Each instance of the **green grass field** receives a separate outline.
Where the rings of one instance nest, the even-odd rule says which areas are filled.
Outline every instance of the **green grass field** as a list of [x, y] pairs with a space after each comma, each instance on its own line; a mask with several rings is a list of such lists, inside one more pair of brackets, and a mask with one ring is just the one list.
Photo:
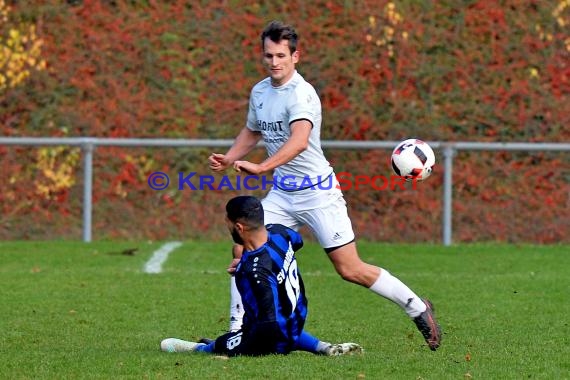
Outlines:
[[[2, 285], [0, 315], [0, 379], [107, 379], [128, 378], [171, 379], [175, 378], [254, 379], [570, 379], [568, 348], [570, 333], [570, 246], [460, 245], [446, 248], [434, 245], [392, 245], [361, 242], [359, 246], [363, 259], [386, 268], [421, 295], [432, 299], [444, 332], [443, 346], [436, 352], [430, 352], [413, 324], [398, 307], [363, 288], [344, 282], [335, 274], [324, 253], [315, 244], [306, 244], [297, 258], [305, 281], [309, 303], [308, 331], [327, 341], [356, 341], [366, 349], [364, 355], [345, 357], [321, 357], [299, 352], [286, 356], [226, 359], [202, 354], [166, 354], [159, 350], [159, 340], [171, 336], [192, 339], [202, 336], [215, 337], [228, 327], [228, 279], [225, 268], [229, 262], [230, 243], [188, 242], [170, 254], [160, 274], [144, 274], [143, 267], [161, 243], [1, 242], [0, 247], [0, 280]], [[123, 255], [121, 251], [138, 247], [135, 256]]]

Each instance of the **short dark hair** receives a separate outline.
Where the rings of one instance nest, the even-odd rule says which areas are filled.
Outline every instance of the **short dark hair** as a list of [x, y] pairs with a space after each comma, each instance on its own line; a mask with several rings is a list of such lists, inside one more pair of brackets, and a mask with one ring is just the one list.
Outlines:
[[253, 196], [238, 196], [229, 200], [226, 206], [226, 213], [229, 220], [233, 222], [239, 222], [253, 228], [258, 228], [264, 225], [264, 211], [261, 203], [259, 199]]
[[272, 21], [266, 26], [261, 35], [261, 39], [262, 49], [264, 49], [264, 42], [266, 38], [270, 38], [270, 40], [277, 43], [282, 40], [288, 40], [291, 54], [297, 50], [298, 39], [298, 35], [293, 27], [290, 25], [285, 24], [279, 21]]

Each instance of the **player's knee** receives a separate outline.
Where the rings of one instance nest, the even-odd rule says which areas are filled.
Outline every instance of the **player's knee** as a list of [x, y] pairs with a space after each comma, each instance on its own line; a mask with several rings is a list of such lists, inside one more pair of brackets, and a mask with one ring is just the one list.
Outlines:
[[378, 277], [380, 269], [373, 265], [368, 264], [360, 260], [353, 260], [349, 262], [335, 262], [335, 268], [338, 274], [346, 281], [366, 287], [370, 287]]
[[359, 269], [360, 268], [356, 268], [348, 266], [344, 266], [340, 265], [342, 266], [336, 266], [335, 268], [337, 272], [341, 277], [343, 280], [354, 283], [359, 284], [362, 282], [362, 274]]

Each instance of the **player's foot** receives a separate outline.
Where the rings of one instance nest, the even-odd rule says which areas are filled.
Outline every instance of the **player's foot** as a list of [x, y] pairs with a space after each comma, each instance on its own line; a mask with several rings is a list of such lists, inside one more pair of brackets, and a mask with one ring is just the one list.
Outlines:
[[434, 351], [440, 346], [441, 338], [441, 329], [436, 320], [434, 313], [434, 309], [432, 303], [428, 300], [422, 300], [426, 305], [426, 310], [418, 316], [413, 319], [418, 329], [422, 334], [426, 342], [431, 350]]
[[359, 354], [363, 352], [363, 350], [361, 346], [355, 343], [342, 343], [338, 344], [331, 344], [326, 350], [324, 354], [327, 356], [335, 356], [348, 355]]
[[168, 338], [163, 340], [162, 340], [160, 345], [162, 351], [167, 352], [188, 352], [195, 351], [196, 347], [204, 343], [199, 343], [187, 341], [175, 338]]

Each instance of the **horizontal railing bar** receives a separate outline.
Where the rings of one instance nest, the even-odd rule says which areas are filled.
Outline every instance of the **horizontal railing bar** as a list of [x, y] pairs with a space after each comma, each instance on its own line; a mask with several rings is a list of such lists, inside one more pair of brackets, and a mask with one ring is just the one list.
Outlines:
[[[86, 145], [101, 146], [144, 147], [228, 147], [232, 145], [234, 140], [230, 139], [179, 139], [149, 138], [107, 138], [85, 137], [0, 137], [0, 145], [57, 145], [80, 146]], [[498, 151], [503, 150], [516, 151], [570, 151], [570, 143], [552, 143], [538, 142], [534, 143], [512, 142], [460, 142], [426, 141], [433, 149], [448, 147], [458, 150], [481, 150]], [[322, 148], [355, 149], [366, 149], [393, 148], [401, 141], [380, 141], [376, 140], [368, 141], [344, 140], [322, 140]]]

